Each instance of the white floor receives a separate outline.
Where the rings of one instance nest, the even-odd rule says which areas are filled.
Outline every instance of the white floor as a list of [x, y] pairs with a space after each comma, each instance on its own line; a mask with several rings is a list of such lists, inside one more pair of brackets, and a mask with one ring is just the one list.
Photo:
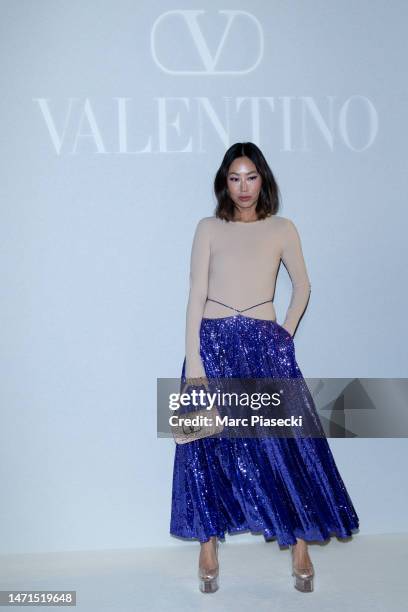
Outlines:
[[290, 569], [290, 550], [279, 547], [276, 541], [265, 542], [262, 536], [254, 536], [254, 543], [240, 543], [238, 535], [228, 536], [219, 545], [220, 579], [220, 590], [213, 594], [202, 594], [198, 589], [197, 571], [199, 543], [181, 541], [179, 545], [165, 548], [63, 553], [57, 554], [0, 556], [0, 590], [77, 590], [77, 609], [86, 612], [129, 612], [137, 610], [161, 612], [203, 610], [256, 612], [260, 610], [293, 612], [303, 610], [370, 612], [408, 611], [408, 534], [365, 536], [357, 535], [346, 541], [340, 541], [333, 537], [326, 545], [313, 544], [308, 547], [315, 569], [315, 590], [311, 593], [300, 593], [294, 589]]

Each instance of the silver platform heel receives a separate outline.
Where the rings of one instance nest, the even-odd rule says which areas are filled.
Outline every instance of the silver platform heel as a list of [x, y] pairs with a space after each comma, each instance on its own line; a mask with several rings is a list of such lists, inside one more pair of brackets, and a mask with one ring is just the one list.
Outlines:
[[218, 549], [219, 543], [217, 537], [215, 540], [215, 549], [217, 562], [215, 567], [210, 569], [206, 568], [199, 567], [198, 573], [199, 581], [199, 588], [201, 592], [206, 593], [212, 593], [217, 591], [219, 587], [219, 572], [218, 553]]
[[312, 562], [310, 567], [295, 567], [294, 560], [294, 545], [290, 545], [291, 550], [292, 568], [292, 576], [294, 576], [294, 587], [298, 590], [302, 592], [312, 592], [313, 588], [314, 568]]

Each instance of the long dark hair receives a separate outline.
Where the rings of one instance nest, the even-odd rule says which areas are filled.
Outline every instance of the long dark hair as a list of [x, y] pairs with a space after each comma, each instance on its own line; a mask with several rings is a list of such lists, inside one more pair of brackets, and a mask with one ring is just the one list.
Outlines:
[[245, 142], [243, 143], [235, 143], [228, 149], [216, 174], [214, 181], [214, 191], [218, 202], [215, 212], [216, 217], [230, 221], [234, 219], [234, 210], [235, 206], [233, 201], [228, 194], [227, 183], [227, 176], [230, 165], [237, 158], [245, 156], [251, 159], [262, 179], [262, 185], [256, 207], [256, 212], [259, 219], [263, 219], [268, 216], [276, 214], [279, 208], [280, 199], [279, 188], [272, 172], [261, 150], [253, 142]]

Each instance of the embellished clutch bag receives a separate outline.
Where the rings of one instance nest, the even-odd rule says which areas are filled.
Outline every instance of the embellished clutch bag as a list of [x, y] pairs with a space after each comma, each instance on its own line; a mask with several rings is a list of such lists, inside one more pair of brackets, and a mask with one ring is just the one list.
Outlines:
[[225, 428], [220, 420], [221, 418], [217, 407], [214, 406], [210, 409], [194, 410], [178, 416], [178, 421], [177, 425], [172, 425], [171, 430], [176, 444], [184, 444], [196, 440], [211, 436], [220, 432]]
[[178, 417], [179, 424], [171, 426], [174, 439], [177, 444], [183, 444], [219, 433], [223, 430], [224, 426], [218, 419], [220, 416], [218, 409], [214, 406], [209, 410], [205, 409], [197, 411], [192, 411]]

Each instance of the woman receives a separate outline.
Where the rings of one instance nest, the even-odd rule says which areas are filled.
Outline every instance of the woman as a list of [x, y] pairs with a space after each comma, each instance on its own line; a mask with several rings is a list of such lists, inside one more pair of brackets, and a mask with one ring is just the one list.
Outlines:
[[[305, 264], [299, 235], [293, 222], [276, 214], [279, 206], [278, 185], [260, 149], [252, 143], [235, 143], [226, 153], [215, 178], [214, 187], [218, 203], [215, 216], [202, 218], [197, 225], [191, 253], [190, 288], [186, 320], [186, 352], [181, 375], [183, 381], [207, 381], [218, 377], [251, 378], [274, 377], [303, 379], [295, 358], [293, 336], [309, 299], [311, 287]], [[307, 548], [308, 541], [325, 541], [332, 535], [347, 537], [358, 528], [359, 520], [336, 465], [326, 436], [305, 438], [226, 438], [208, 437], [175, 446], [170, 534], [177, 536], [198, 539], [200, 543], [199, 574], [201, 592], [212, 592], [218, 589], [218, 542], [225, 534], [244, 531], [263, 532], [265, 539], [276, 537], [280, 546], [291, 546], [294, 587], [302, 591], [313, 591], [314, 569]], [[280, 259], [288, 270], [292, 283], [292, 296], [283, 325], [278, 325], [272, 300]], [[310, 412], [318, 418], [313, 404]]]

